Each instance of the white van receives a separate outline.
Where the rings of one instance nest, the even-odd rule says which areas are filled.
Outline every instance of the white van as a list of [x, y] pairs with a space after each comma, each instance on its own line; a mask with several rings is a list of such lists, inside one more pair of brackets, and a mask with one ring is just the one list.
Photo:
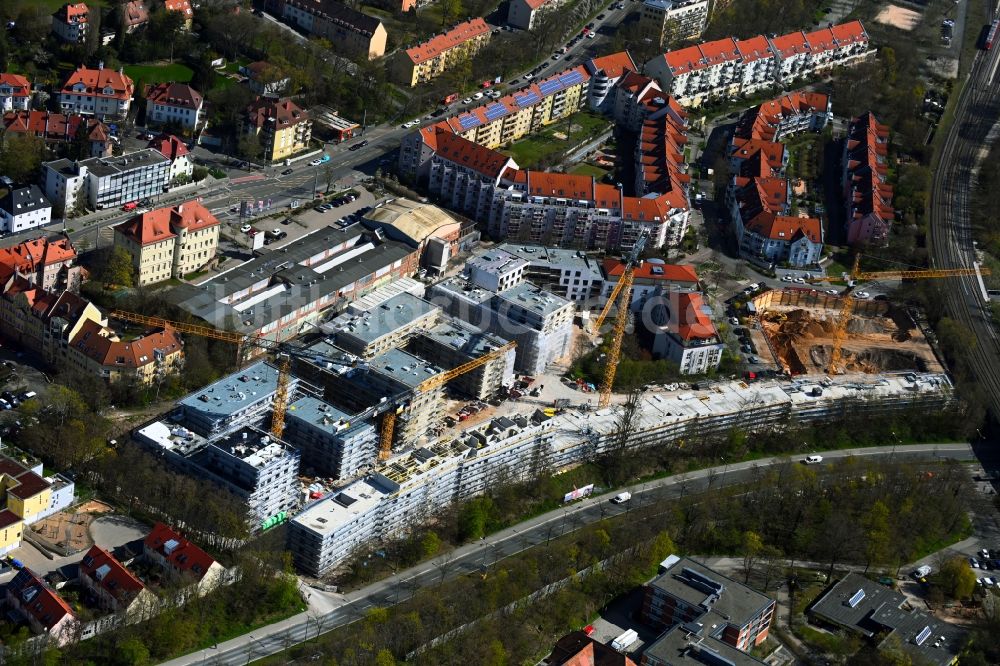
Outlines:
[[626, 491], [618, 494], [611, 500], [613, 503], [620, 504], [627, 502], [631, 499], [631, 493]]
[[823, 462], [823, 457], [819, 455], [809, 455], [802, 461], [806, 464], [817, 464]]

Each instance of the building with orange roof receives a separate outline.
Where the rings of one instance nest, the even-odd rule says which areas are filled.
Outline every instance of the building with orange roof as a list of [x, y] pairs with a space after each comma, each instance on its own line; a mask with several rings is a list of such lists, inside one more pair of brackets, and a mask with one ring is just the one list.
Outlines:
[[706, 27], [709, 14], [709, 0], [644, 0], [640, 14], [639, 24], [644, 34], [650, 34], [660, 48], [672, 43], [683, 40], [694, 39], [700, 36]]
[[411, 87], [433, 80], [445, 72], [456, 63], [472, 57], [488, 44], [492, 35], [492, 31], [482, 18], [478, 17], [458, 24], [446, 32], [437, 35], [415, 46], [397, 51], [392, 67], [393, 75], [399, 82]]
[[31, 91], [31, 85], [27, 78], [18, 74], [2, 72], [0, 76], [0, 112], [23, 111], [30, 109]]
[[79, 621], [68, 604], [35, 573], [30, 569], [24, 566], [8, 584], [6, 588], [6, 602], [11, 611], [25, 620], [35, 634], [48, 636], [57, 646], [64, 646], [76, 638]]
[[78, 291], [81, 281], [81, 269], [76, 264], [77, 254], [69, 237], [51, 237], [42, 236], [10, 247], [0, 248], [0, 276], [4, 281], [14, 276], [21, 277], [31, 284], [47, 291], [62, 290]]
[[193, 11], [190, 0], [164, 0], [164, 10], [171, 12], [175, 12], [179, 14], [183, 17], [183, 24], [186, 29], [190, 29], [193, 22]]
[[279, 161], [309, 148], [312, 135], [312, 121], [308, 112], [300, 107], [289, 98], [258, 97], [248, 108], [243, 121], [242, 130], [245, 135], [257, 137], [262, 146], [264, 159], [270, 161]]
[[566, 0], [511, 0], [508, 7], [507, 24], [528, 31], [534, 28], [539, 17], [542, 13], [556, 11]]
[[61, 41], [72, 43], [81, 43], [86, 38], [89, 14], [89, 9], [85, 3], [67, 3], [59, 8], [52, 16], [52, 31]]
[[756, 139], [777, 142], [789, 135], [805, 131], [820, 132], [832, 119], [832, 104], [829, 96], [821, 93], [796, 91], [746, 110], [739, 118], [734, 133], [734, 138], [749, 140]]
[[60, 110], [64, 113], [78, 113], [102, 119], [109, 118], [123, 118], [127, 116], [134, 91], [133, 81], [122, 70], [116, 71], [104, 67], [102, 61], [96, 70], [82, 66], [77, 68], [67, 79], [61, 88], [59, 95]]
[[751, 93], [767, 88], [784, 86], [797, 79], [808, 77], [841, 66], [850, 66], [874, 57], [875, 51], [871, 49], [868, 35], [860, 21], [852, 21], [809, 33], [799, 31], [772, 37], [758, 36], [743, 40], [721, 39], [667, 52], [648, 61], [643, 69], [646, 74], [657, 79], [663, 89], [686, 106], [698, 106], [706, 100]]
[[607, 112], [607, 107], [614, 104], [615, 97], [614, 93], [620, 80], [628, 74], [638, 72], [639, 68], [635, 63], [628, 51], [623, 51], [591, 59], [586, 62], [585, 66], [591, 78], [588, 93], [589, 106], [594, 110]]
[[650, 104], [654, 98], [662, 99], [665, 103], [668, 96], [663, 92], [655, 80], [642, 74], [630, 72], [620, 79], [614, 90], [613, 96], [613, 105], [610, 109], [617, 125], [623, 126], [632, 131], [639, 131], [646, 117], [653, 108]]
[[427, 190], [445, 205], [474, 219], [487, 219], [495, 188], [499, 185], [502, 174], [507, 170], [519, 168], [513, 158], [475, 143], [439, 127], [431, 126], [435, 135], [433, 141], [436, 148], [430, 160], [430, 172], [427, 184]]
[[194, 166], [190, 159], [187, 144], [177, 136], [169, 134], [161, 134], [156, 136], [147, 144], [147, 148], [152, 148], [166, 157], [170, 162], [167, 179], [170, 185], [185, 184], [193, 174]]
[[158, 611], [159, 601], [137, 577], [107, 551], [95, 544], [84, 555], [78, 566], [79, 578], [82, 585], [96, 597], [98, 605], [123, 619], [125, 624], [130, 624], [148, 619]]
[[80, 139], [80, 133], [85, 131], [90, 151], [80, 157], [109, 157], [112, 153], [112, 143], [110, 130], [106, 124], [99, 120], [78, 114], [65, 114], [34, 110], [22, 110], [5, 113], [2, 120], [4, 131], [10, 134], [28, 134], [44, 139], [47, 144], [70, 144]]
[[166, 376], [180, 371], [183, 357], [183, 344], [179, 334], [171, 327], [147, 332], [136, 338], [124, 340], [113, 330], [91, 319], [83, 323], [76, 335], [69, 341], [67, 358], [70, 364], [83, 372], [101, 377], [111, 383], [122, 381], [133, 382], [139, 385], [150, 385]]
[[176, 579], [185, 582], [189, 582], [199, 596], [206, 594], [219, 585], [223, 580], [225, 572], [224, 568], [206, 552], [176, 531], [163, 523], [157, 523], [143, 541], [143, 558], [159, 566]]
[[636, 662], [609, 646], [599, 642], [588, 636], [582, 631], [574, 631], [558, 640], [551, 653], [543, 663], [547, 666], [637, 666]]
[[[660, 292], [679, 291], [697, 291], [699, 287], [699, 279], [694, 267], [686, 264], [667, 264], [661, 259], [642, 260], [634, 269], [633, 285], [630, 302], [630, 308], [635, 311], [640, 311], [649, 299]], [[625, 266], [621, 258], [607, 257], [603, 260], [602, 269], [604, 280], [601, 296], [608, 299], [624, 273]]]
[[145, 117], [147, 125], [158, 126], [166, 124], [174, 124], [186, 130], [194, 131], [202, 119], [203, 95], [188, 84], [173, 82], [165, 82], [147, 87], [146, 92], [146, 100], [147, 104]]
[[336, 0], [275, 0], [275, 13], [287, 20], [309, 34], [329, 41], [335, 50], [346, 54], [360, 56], [370, 60], [381, 57], [385, 54], [387, 35], [384, 25], [379, 19], [354, 9]]
[[667, 358], [677, 364], [681, 374], [703, 374], [717, 367], [720, 363], [725, 346], [713, 322], [711, 309], [699, 291], [670, 291], [659, 288], [643, 308], [650, 314], [641, 318], [645, 332], [652, 337], [650, 347], [655, 358]]
[[125, 4], [122, 13], [122, 20], [123, 26], [127, 33], [131, 33], [149, 22], [149, 12], [144, 0], [131, 0]]
[[153, 284], [175, 277], [180, 278], [203, 267], [214, 259], [218, 246], [220, 222], [203, 204], [195, 199], [175, 206], [159, 208], [139, 214], [129, 220], [114, 227], [114, 241], [116, 246], [124, 248], [131, 255], [139, 286]]
[[888, 241], [888, 234], [895, 215], [892, 204], [893, 188], [888, 182], [888, 161], [889, 127], [879, 123], [872, 113], [868, 112], [853, 119], [849, 125], [842, 160], [843, 168], [842, 181], [845, 199], [847, 242], [851, 245], [885, 245]]

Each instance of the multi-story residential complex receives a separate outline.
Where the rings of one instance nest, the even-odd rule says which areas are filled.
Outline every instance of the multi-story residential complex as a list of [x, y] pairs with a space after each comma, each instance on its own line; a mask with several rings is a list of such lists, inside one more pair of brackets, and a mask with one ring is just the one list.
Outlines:
[[476, 282], [457, 277], [448, 279], [431, 286], [429, 293], [432, 300], [450, 314], [471, 324], [480, 329], [517, 342], [515, 366], [519, 371], [529, 374], [540, 374], [552, 363], [570, 353], [572, 338], [572, 325], [575, 308], [573, 303], [523, 280], [512, 287], [495, 292]]
[[268, 97], [259, 97], [248, 107], [243, 126], [243, 133], [257, 137], [262, 146], [264, 160], [278, 161], [309, 148], [311, 139], [312, 123], [308, 112], [302, 109], [288, 98], [277, 99]]
[[157, 523], [143, 541], [143, 557], [146, 561], [156, 564], [174, 580], [190, 584], [190, 589], [199, 596], [206, 595], [227, 579], [227, 570], [203, 550], [171, 528], [161, 523]]
[[848, 134], [844, 142], [842, 184], [845, 196], [847, 242], [852, 245], [883, 245], [888, 242], [888, 234], [895, 215], [892, 204], [893, 188], [888, 182], [888, 157], [889, 127], [879, 123], [871, 112], [853, 118], [848, 128]]
[[403, 138], [400, 149], [399, 165], [400, 173], [421, 185], [428, 179], [431, 159], [435, 153], [436, 139], [439, 129], [456, 134], [474, 143], [493, 149], [518, 140], [544, 126], [571, 115], [581, 109], [587, 102], [590, 75], [584, 66], [578, 66], [529, 85], [514, 93], [412, 132]]
[[41, 288], [46, 291], [59, 290], [78, 291], [82, 278], [82, 269], [76, 265], [77, 254], [68, 236], [48, 238], [42, 236], [33, 240], [25, 241], [17, 245], [0, 249], [0, 279], [5, 284], [13, 277], [23, 278], [30, 286]]
[[645, 34], [650, 35], [655, 43], [662, 49], [672, 43], [699, 37], [706, 27], [709, 14], [709, 0], [644, 0], [641, 10], [639, 22], [640, 28]]
[[526, 262], [522, 274], [524, 279], [548, 291], [577, 303], [586, 303], [599, 296], [604, 278], [598, 261], [581, 251], [528, 244], [504, 243], [497, 246], [494, 250], [518, 257]]
[[787, 136], [807, 130], [819, 131], [832, 120], [830, 100], [826, 94], [796, 92], [747, 110], [738, 121], [730, 147], [730, 158], [733, 175], [726, 197], [741, 255], [760, 264], [771, 265], [782, 263], [800, 267], [817, 264], [822, 254], [823, 234], [822, 223], [817, 219], [793, 212], [790, 185], [783, 175], [788, 156], [780, 141]]
[[[378, 540], [399, 537], [442, 507], [480, 494], [499, 479], [508, 481], [531, 478], [541, 472], [563, 469], [600, 454], [616, 442], [615, 410], [593, 413], [583, 425], [574, 411], [539, 422], [501, 418], [466, 431], [458, 439], [430, 444], [389, 459], [372, 474], [311, 503], [289, 523], [288, 544], [298, 568], [313, 575], [322, 575], [345, 561], [357, 549]], [[952, 385], [944, 374], [890, 375], [840, 378], [825, 386], [811, 379], [754, 382], [749, 389], [740, 381], [718, 383], [706, 390], [686, 390], [641, 397], [631, 446], [669, 446], [681, 439], [700, 438], [729, 431], [736, 424], [757, 429], [792, 419], [805, 424], [851, 415], [855, 417], [911, 409], [936, 409], [953, 401]], [[764, 616], [737, 613], [752, 593], [719, 576], [708, 574], [726, 587], [721, 596], [733, 611], [727, 621], [710, 610], [712, 623], [706, 623], [706, 634], [715, 635], [714, 623], [723, 629], [723, 637], [748, 644], [752, 635], [760, 639]]]
[[29, 467], [11, 458], [0, 456], [0, 497], [2, 504], [0, 511], [0, 555], [5, 554], [21, 545], [24, 526], [32, 524], [72, 504], [74, 497], [74, 483], [61, 475], [44, 477], [42, 465], [38, 462]]
[[852, 21], [807, 33], [797, 32], [771, 38], [760, 36], [744, 40], [726, 38], [665, 53], [648, 61], [644, 69], [646, 74], [657, 79], [663, 89], [685, 106], [697, 106], [709, 99], [746, 94], [765, 88], [786, 85], [795, 80], [826, 71], [834, 67], [852, 65], [873, 57], [875, 52], [869, 48], [869, 37], [860, 21]]
[[175, 135], [161, 134], [152, 139], [146, 147], [156, 149], [170, 161], [167, 180], [170, 185], [186, 182], [193, 174], [194, 165], [190, 159], [187, 145]]
[[83, 321], [67, 344], [69, 352], [66, 356], [69, 365], [76, 367], [86, 374], [98, 376], [111, 383], [122, 382], [133, 382], [138, 385], [147, 386], [181, 370], [183, 357], [183, 345], [179, 334], [172, 328], [146, 332], [142, 336], [123, 340], [116, 332], [96, 320]]
[[[135, 431], [132, 436], [139, 444], [160, 455], [176, 467], [193, 476], [209, 480], [244, 501], [257, 526], [261, 526], [268, 520], [293, 510], [297, 506], [300, 454], [298, 450], [269, 433], [249, 424], [207, 439], [184, 427], [185, 422], [166, 419], [149, 424]], [[212, 401], [216, 396], [199, 391], [199, 395]]]
[[507, 24], [525, 30], [533, 30], [538, 24], [539, 16], [544, 13], [556, 11], [566, 0], [512, 0], [508, 4]]
[[703, 374], [719, 366], [725, 346], [712, 320], [711, 309], [705, 302], [700, 292], [668, 291], [657, 292], [648, 304], [648, 315], [641, 318], [646, 333], [652, 336], [650, 347], [654, 358], [665, 358], [677, 364], [681, 374]]
[[419, 265], [419, 252], [409, 244], [387, 238], [379, 229], [370, 232], [358, 223], [342, 229], [333, 226], [318, 230], [282, 247], [280, 255], [269, 253], [246, 262], [196, 287], [187, 285], [175, 289], [173, 297], [180, 307], [216, 327], [277, 341], [288, 340], [311, 328], [325, 311], [340, 312], [351, 302], [401, 277], [414, 275]]
[[59, 212], [65, 215], [82, 206], [98, 210], [140, 201], [163, 193], [168, 183], [171, 161], [157, 150], [149, 148], [113, 158], [97, 157], [75, 162], [67, 159], [57, 160], [43, 164], [45, 194]]
[[166, 11], [175, 12], [179, 13], [183, 18], [183, 24], [186, 29], [190, 29], [193, 22], [193, 11], [190, 0], [164, 0], [163, 6]]
[[84, 588], [92, 593], [101, 607], [110, 612], [123, 616], [126, 624], [142, 621], [149, 618], [158, 610], [159, 601], [137, 577], [107, 551], [95, 544], [85, 554], [78, 566], [79, 579]]
[[175, 206], [159, 208], [139, 214], [129, 220], [114, 227], [115, 233], [114, 239], [115, 245], [125, 248], [131, 256], [139, 285], [151, 284], [175, 277], [180, 278], [201, 268], [215, 257], [218, 246], [220, 223], [199, 201], [193, 200]]
[[371, 422], [354, 420], [352, 416], [323, 401], [311, 396], [303, 396], [289, 405], [285, 418], [285, 438], [300, 449], [302, 472], [308, 475], [321, 475], [339, 479], [352, 478], [376, 459], [379, 438]]
[[[652, 297], [660, 293], [674, 291], [697, 291], [699, 287], [699, 279], [693, 265], [668, 265], [661, 259], [654, 258], [640, 261], [634, 268], [630, 302], [630, 309], [638, 313]], [[603, 284], [600, 298], [605, 301], [610, 297], [624, 273], [625, 263], [618, 258], [605, 258], [602, 265], [603, 275]]]
[[622, 77], [629, 73], [638, 72], [639, 68], [626, 50], [596, 58], [586, 62], [585, 66], [591, 78], [588, 90], [589, 104], [592, 109], [610, 115], [611, 108], [614, 104], [617, 86]]
[[541, 666], [579, 666], [592, 664], [596, 666], [637, 666], [636, 662], [613, 648], [608, 644], [602, 643], [588, 635], [583, 630], [577, 630], [563, 637], [557, 642], [549, 656], [541, 662]]
[[124, 4], [121, 16], [122, 26], [128, 34], [149, 23], [149, 12], [144, 0], [132, 0]]
[[446, 32], [435, 36], [413, 47], [398, 51], [393, 64], [393, 74], [399, 82], [412, 87], [429, 81], [439, 76], [459, 62], [472, 57], [489, 43], [492, 31], [482, 18], [478, 17], [458, 24]]
[[200, 122], [203, 104], [203, 96], [196, 90], [187, 84], [171, 82], [158, 84], [148, 87], [146, 94], [146, 124], [155, 126], [166, 124], [175, 124], [187, 130], [193, 131]]
[[640, 666], [765, 666], [766, 662], [760, 660], [748, 653], [742, 651], [717, 638], [706, 634], [706, 628], [698, 624], [685, 624], [671, 627], [643, 650]]
[[102, 61], [96, 70], [81, 66], [70, 75], [62, 86], [59, 95], [60, 110], [64, 113], [77, 113], [94, 116], [99, 119], [112, 118], [123, 118], [127, 116], [134, 91], [133, 81], [122, 70], [116, 71], [104, 67]]
[[849, 573], [810, 605], [808, 612], [810, 619], [821, 627], [845, 630], [871, 641], [880, 650], [901, 651], [914, 663], [936, 666], [949, 666], [956, 663], [967, 641], [966, 631], [957, 625], [943, 620], [920, 608], [915, 608], [904, 594], [856, 573]]
[[86, 37], [88, 24], [89, 10], [86, 4], [82, 3], [71, 4], [67, 3], [58, 9], [52, 16], [52, 32], [63, 41], [71, 43], [82, 43]]
[[19, 111], [6, 113], [2, 119], [5, 135], [28, 134], [44, 139], [46, 143], [53, 147], [63, 147], [80, 140], [82, 131], [86, 133], [86, 139], [89, 144], [89, 153], [83, 157], [111, 157], [113, 144], [109, 127], [98, 119], [77, 114], [64, 114], [45, 111]]
[[380, 20], [349, 7], [335, 0], [276, 0], [276, 13], [309, 34], [326, 39], [338, 50], [347, 54], [363, 56], [370, 60], [380, 57], [385, 54], [387, 33]]
[[0, 76], [0, 112], [25, 111], [30, 110], [31, 92], [30, 82], [23, 76], [17, 74], [2, 72]]
[[441, 310], [427, 301], [407, 293], [401, 293], [386, 300], [375, 307], [344, 315], [333, 321], [328, 329], [335, 331], [337, 346], [364, 359], [369, 359], [400, 346], [418, 329], [428, 329], [437, 324], [441, 317]]
[[0, 233], [14, 233], [47, 225], [51, 220], [52, 207], [36, 184], [12, 186], [0, 200]]
[[23, 618], [35, 634], [48, 636], [57, 646], [64, 646], [76, 638], [78, 620], [69, 605], [34, 572], [29, 568], [23, 567], [6, 586], [6, 600], [8, 608], [16, 617]]
[[[419, 332], [411, 338], [407, 346], [408, 351], [421, 358], [432, 359], [436, 363], [446, 368], [453, 368], [504, 346], [508, 342], [501, 337], [485, 332], [459, 319], [449, 318], [432, 328]], [[472, 371], [464, 373], [449, 382], [449, 386], [464, 395], [481, 400], [493, 399], [506, 387], [513, 386], [514, 378], [515, 350], [511, 349], [505, 354]]]
[[671, 555], [660, 566], [660, 575], [646, 586], [641, 615], [644, 622], [658, 629], [666, 629], [676, 625], [700, 624], [706, 627], [706, 634], [742, 651], [749, 651], [767, 638], [776, 605], [776, 601], [688, 558]]

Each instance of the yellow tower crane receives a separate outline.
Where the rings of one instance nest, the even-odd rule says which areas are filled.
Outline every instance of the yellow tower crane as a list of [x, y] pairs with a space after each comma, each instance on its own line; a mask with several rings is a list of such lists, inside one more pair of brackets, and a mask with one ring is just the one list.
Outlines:
[[621, 351], [621, 347], [627, 323], [635, 268], [646, 241], [646, 235], [641, 235], [634, 245], [631, 252], [624, 259], [624, 270], [621, 278], [610, 294], [608, 301], [600, 314], [595, 321], [594, 332], [599, 332], [611, 309], [618, 302], [618, 306], [611, 334], [610, 345], [600, 386], [598, 408], [606, 408], [610, 403], [610, 399]]
[[[851, 295], [850, 290], [857, 283], [863, 281], [898, 279], [933, 279], [977, 275], [991, 275], [990, 269], [976, 265], [970, 269], [961, 268], [951, 269], [902, 269], [883, 271], [860, 271], [861, 254], [856, 254], [851, 273], [843, 275], [848, 279], [849, 288], [841, 296], [841, 307], [834, 334], [834, 340], [828, 371], [831, 375], [841, 372], [842, 348], [843, 342], [846, 338], [848, 325], [857, 299]], [[842, 278], [827, 276], [825, 277], [807, 279], [811, 283], [836, 281]]]

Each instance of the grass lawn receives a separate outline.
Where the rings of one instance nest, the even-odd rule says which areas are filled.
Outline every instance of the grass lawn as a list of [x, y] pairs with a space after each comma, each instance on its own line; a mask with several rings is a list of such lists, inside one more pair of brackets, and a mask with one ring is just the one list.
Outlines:
[[[598, 134], [609, 125], [609, 121], [604, 117], [588, 112], [579, 112], [567, 118], [557, 121], [536, 134], [513, 144], [502, 151], [513, 156], [520, 166], [525, 167], [537, 166], [543, 159], [557, 159], [563, 154], [573, 149], [591, 137]], [[557, 132], [568, 135], [566, 139], [558, 139], [553, 135]]]
[[193, 70], [180, 63], [161, 65], [124, 65], [124, 72], [136, 82], [141, 81], [147, 84], [152, 84], [164, 82], [189, 82], [193, 76]]
[[609, 171], [591, 164], [581, 163], [570, 169], [569, 173], [593, 176], [597, 179], [603, 178]]
[[[37, 6], [54, 13], [58, 9], [63, 5], [66, 4], [66, 0], [30, 0], [27, 4], [33, 6]], [[87, 5], [93, 5], [106, 6], [108, 3], [103, 0], [88, 0]]]

